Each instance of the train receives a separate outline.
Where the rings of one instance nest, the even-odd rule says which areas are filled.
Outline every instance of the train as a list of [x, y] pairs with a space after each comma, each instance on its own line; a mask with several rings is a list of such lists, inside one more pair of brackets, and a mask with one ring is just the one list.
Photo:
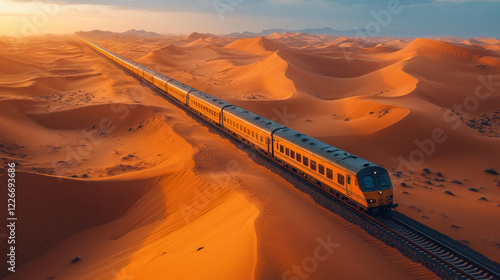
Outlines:
[[105, 49], [85, 39], [80, 38], [86, 43], [100, 53], [136, 76], [147, 82], [180, 104], [246, 144], [252, 148], [322, 189], [329, 195], [342, 199], [361, 210], [370, 213], [382, 211], [386, 212], [398, 205], [394, 203], [393, 186], [388, 172], [385, 168], [287, 127], [191, 87]]

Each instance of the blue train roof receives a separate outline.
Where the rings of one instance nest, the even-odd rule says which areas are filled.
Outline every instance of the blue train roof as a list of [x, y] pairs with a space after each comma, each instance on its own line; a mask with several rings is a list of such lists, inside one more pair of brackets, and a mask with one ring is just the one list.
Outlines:
[[193, 90], [194, 90], [193, 88], [180, 82], [173, 79], [168, 82], [168, 86], [171, 86], [187, 94], [188, 93]]
[[167, 82], [171, 80], [172, 80], [172, 79], [160, 73], [156, 72], [156, 74], [154, 75], [156, 79], [158, 79], [166, 83]]
[[207, 103], [212, 105], [217, 108], [222, 109], [224, 106], [233, 105], [229, 103], [219, 99], [208, 94], [197, 90], [194, 90], [190, 92], [190, 97], [194, 97]]
[[271, 134], [274, 130], [279, 128], [283, 128], [284, 126], [272, 121], [253, 113], [233, 105], [224, 109], [224, 112], [237, 117]]
[[373, 167], [377, 167], [379, 166], [366, 160], [325, 143], [289, 128], [276, 131], [275, 136], [301, 147], [301, 148], [312, 153], [326, 161], [331, 162], [340, 168], [356, 174], [361, 170]]

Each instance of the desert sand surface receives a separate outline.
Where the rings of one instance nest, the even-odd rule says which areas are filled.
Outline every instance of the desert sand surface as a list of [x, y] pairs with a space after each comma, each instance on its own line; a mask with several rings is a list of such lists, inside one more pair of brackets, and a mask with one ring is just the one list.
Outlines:
[[[281, 177], [250, 159], [238, 144], [163, 98], [159, 93], [104, 58], [73, 36], [47, 36], [25, 38], [1, 38], [0, 67], [0, 150], [2, 162], [18, 162], [18, 234], [18, 270], [4, 279], [281, 279], [283, 275], [294, 276], [294, 268], [314, 256], [316, 248], [323, 248], [327, 256], [306, 275], [313, 279], [436, 279], [435, 275], [336, 215], [324, 209]], [[496, 261], [500, 261], [500, 197], [499, 176], [484, 172], [488, 167], [499, 171], [499, 84], [490, 83], [480, 90], [491, 93], [470, 110], [454, 111], [450, 117], [445, 110], [470, 99], [482, 80], [500, 81], [498, 39], [480, 38], [454, 42], [435, 39], [362, 39], [287, 33], [254, 38], [229, 38], [197, 33], [177, 38], [144, 38], [132, 36], [105, 37], [90, 33], [88, 38], [106, 48], [189, 85], [391, 169], [399, 211], [468, 245]], [[435, 128], [442, 129], [447, 137], [421, 163], [402, 166], [400, 160], [419, 148], [414, 141], [431, 138]]]
[[[498, 171], [500, 167], [498, 156], [500, 149], [500, 54], [497, 49], [500, 44], [498, 39], [481, 37], [465, 40], [458, 38], [347, 38], [294, 33], [274, 34], [264, 37], [237, 39], [202, 36], [195, 33], [182, 39], [166, 40], [156, 48], [150, 45], [141, 54], [132, 46], [126, 48], [128, 40], [95, 39], [103, 46], [120, 53], [127, 53], [137, 61], [178, 80], [328, 143], [391, 169], [400, 211], [415, 219], [468, 245], [495, 260], [500, 262], [500, 206], [500, 176], [483, 172], [490, 168]], [[435, 132], [439, 142], [432, 140]]]

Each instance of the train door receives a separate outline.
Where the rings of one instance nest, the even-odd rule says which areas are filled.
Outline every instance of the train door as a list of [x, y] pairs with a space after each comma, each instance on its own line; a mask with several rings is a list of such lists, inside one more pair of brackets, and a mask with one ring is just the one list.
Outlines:
[[351, 175], [347, 174], [346, 190], [346, 194], [349, 196], [351, 196], [352, 192], [351, 177]]

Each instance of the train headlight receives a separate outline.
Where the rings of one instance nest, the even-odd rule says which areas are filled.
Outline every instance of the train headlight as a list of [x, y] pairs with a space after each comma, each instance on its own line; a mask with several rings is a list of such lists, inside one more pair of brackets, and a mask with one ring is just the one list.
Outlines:
[[374, 203], [377, 201], [374, 199], [367, 199], [367, 203]]
[[390, 200], [394, 197], [391, 195], [389, 196], [387, 196], [387, 200]]

